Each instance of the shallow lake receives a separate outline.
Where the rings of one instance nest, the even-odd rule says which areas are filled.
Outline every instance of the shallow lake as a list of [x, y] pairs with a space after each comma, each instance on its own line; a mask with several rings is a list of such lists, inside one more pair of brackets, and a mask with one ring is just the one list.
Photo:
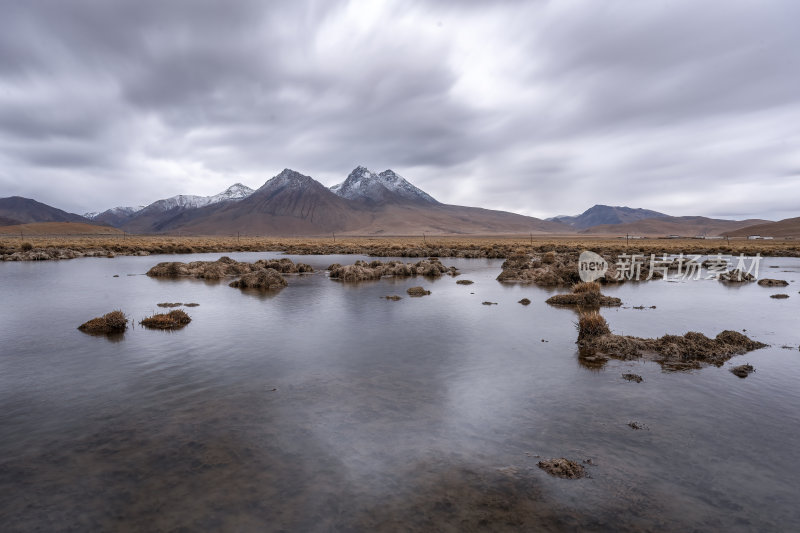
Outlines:
[[[696, 330], [712, 336], [727, 328], [741, 331], [771, 346], [734, 358], [723, 366], [684, 372], [664, 372], [656, 363], [612, 360], [600, 368], [583, 365], [576, 346], [576, 312], [543, 303], [554, 291], [496, 282], [502, 260], [441, 259], [461, 270], [459, 278], [384, 280], [347, 285], [327, 278], [323, 268], [332, 263], [350, 264], [360, 256], [287, 256], [319, 268], [317, 274], [288, 276], [289, 286], [274, 294], [243, 292], [222, 282], [153, 279], [142, 274], [159, 261], [214, 260], [223, 255], [246, 261], [283, 256], [277, 252], [79, 259], [36, 263], [0, 263], [0, 521], [3, 531], [198, 530], [260, 531], [395, 530], [685, 530], [774, 531], [800, 529], [800, 293], [800, 259], [768, 258], [760, 264], [760, 276], [791, 280], [789, 287], [726, 286], [717, 281], [653, 282], [606, 287], [604, 293], [622, 298], [624, 308], [602, 310], [614, 332], [648, 337]], [[174, 332], [144, 330], [137, 321], [160, 310], [158, 302], [195, 302], [189, 326]], [[75, 329], [84, 321], [119, 308], [137, 323], [120, 338], [93, 337]], [[537, 467], [538, 460], [556, 457], [587, 461], [588, 479], [555, 479]], [[757, 371], [744, 380], [728, 369], [748, 361]], [[404, 290], [418, 284], [432, 291], [430, 296], [409, 299]], [[629, 371], [643, 376], [642, 384], [621, 379]], [[791, 295], [785, 301], [768, 298], [776, 292]], [[380, 298], [393, 293], [404, 297], [397, 302]], [[456, 279], [473, 279], [474, 285], [456, 285]], [[648, 429], [632, 430], [630, 421], [642, 423]]]

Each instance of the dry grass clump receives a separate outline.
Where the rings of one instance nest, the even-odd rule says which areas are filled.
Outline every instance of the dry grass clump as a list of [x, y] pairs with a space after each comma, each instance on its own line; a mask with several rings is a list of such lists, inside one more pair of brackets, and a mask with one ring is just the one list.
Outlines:
[[472, 280], [468, 280], [464, 279], [462, 280], [460, 280], [456, 281], [456, 284], [463, 285], [470, 285], [474, 283]]
[[626, 373], [621, 375], [624, 380], [629, 381], [637, 383], [641, 383], [643, 380], [642, 376], [641, 376], [637, 374], [630, 373]]
[[600, 292], [601, 289], [600, 284], [595, 281], [590, 282], [581, 282], [573, 285], [572, 290], [573, 293]]
[[779, 294], [774, 294], [770, 296], [770, 298], [777, 299], [785, 299], [789, 298], [789, 295], [787, 294], [781, 293]]
[[383, 297], [384, 299], [392, 301], [398, 301], [402, 299], [402, 297], [398, 295], [388, 295]]
[[572, 286], [572, 294], [566, 294], [554, 295], [545, 302], [552, 305], [575, 305], [588, 308], [598, 308], [601, 306], [620, 306], [623, 302], [618, 298], [603, 295], [600, 291], [600, 284], [596, 282], [582, 282]]
[[[375, 257], [426, 257], [509, 258], [516, 254], [534, 255], [554, 252], [557, 258], [566, 253], [578, 254], [583, 250], [593, 250], [608, 258], [621, 253], [639, 253], [648, 258], [651, 253], [660, 256], [664, 254], [735, 255], [755, 256], [800, 257], [800, 248], [796, 240], [749, 241], [745, 238], [733, 239], [729, 242], [692, 239], [643, 239], [636, 242], [636, 249], [629, 247], [624, 239], [585, 235], [565, 236], [539, 235], [531, 240], [529, 235], [451, 235], [427, 236], [427, 239], [407, 237], [337, 236], [335, 242], [329, 237], [300, 237], [294, 238], [259, 236], [186, 236], [158, 235], [77, 235], [35, 235], [25, 232], [26, 240], [32, 242], [34, 249], [26, 252], [18, 250], [19, 232], [15, 231], [5, 237], [0, 230], [0, 239], [15, 244], [6, 247], [5, 253], [0, 252], [0, 260], [39, 260], [62, 259], [97, 255], [105, 257], [108, 251], [121, 255], [282, 251], [288, 254], [305, 255], [348, 254], [367, 255]], [[104, 232], [117, 230], [106, 228]]]
[[187, 303], [186, 302], [185, 307], [196, 307], [200, 305], [199, 303]]
[[245, 274], [239, 279], [234, 281], [229, 284], [230, 287], [246, 289], [275, 290], [283, 288], [288, 284], [286, 280], [277, 270], [271, 268], [267, 268]]
[[435, 278], [447, 273], [455, 276], [458, 270], [454, 267], [445, 267], [438, 258], [432, 258], [412, 263], [404, 263], [400, 261], [390, 261], [386, 263], [376, 260], [370, 262], [362, 261], [357, 261], [352, 265], [343, 266], [339, 264], [331, 264], [328, 269], [330, 278], [348, 282], [358, 281], [375, 280], [385, 277], [411, 277], [422, 276]]
[[78, 329], [87, 333], [95, 334], [108, 333], [119, 333], [124, 332], [127, 328], [128, 319], [121, 310], [115, 310], [100, 317], [94, 318], [79, 326]]
[[749, 282], [757, 280], [754, 275], [739, 269], [735, 269], [730, 271], [723, 273], [718, 277], [720, 281], [736, 283], [741, 282]]
[[732, 373], [741, 378], [745, 378], [751, 373], [756, 372], [753, 366], [749, 364], [744, 364], [742, 365], [736, 366], [731, 369]]
[[188, 263], [176, 262], [162, 262], [151, 268], [146, 275], [153, 277], [191, 277], [210, 280], [218, 280], [227, 277], [238, 276], [266, 269], [272, 269], [282, 273], [300, 273], [313, 272], [313, 268], [309, 265], [302, 263], [295, 263], [287, 258], [271, 260], [259, 260], [253, 263], [241, 262], [236, 261], [226, 256], [214, 261], [197, 261]]
[[513, 282], [534, 283], [541, 286], [556, 286], [571, 285], [580, 281], [578, 269], [578, 252], [570, 252], [557, 254], [551, 251], [539, 258], [525, 254], [516, 254], [508, 258], [502, 265], [502, 271], [496, 279], [505, 282]]
[[538, 467], [553, 476], [568, 479], [577, 479], [585, 477], [586, 474], [584, 466], [574, 461], [562, 457], [537, 462]]
[[431, 294], [431, 291], [427, 290], [420, 286], [416, 286], [410, 288], [406, 291], [409, 296], [414, 297], [419, 297]]
[[611, 334], [606, 321], [597, 313], [586, 313], [581, 315], [578, 326], [579, 332], [578, 343], [582, 350], [597, 354], [606, 355], [622, 359], [632, 359], [643, 357], [657, 362], [668, 370], [681, 370], [699, 368], [704, 364], [720, 366], [734, 355], [741, 354], [767, 346], [740, 333], [730, 330], [725, 330], [712, 339], [699, 332], [689, 332], [682, 336], [674, 335], [667, 335], [654, 339], [649, 339]]
[[526, 306], [531, 304], [531, 300], [527, 298], [523, 298], [517, 303], [519, 303]]
[[179, 307], [183, 305], [182, 303], [178, 302], [173, 303], [169, 302], [164, 302], [155, 304], [159, 307], [166, 308], [170, 308]]
[[579, 342], [584, 340], [597, 338], [606, 335], [610, 334], [610, 329], [605, 319], [599, 313], [593, 312], [581, 313], [577, 326], [579, 333]]
[[191, 319], [185, 311], [177, 309], [165, 314], [155, 314], [140, 321], [140, 324], [145, 327], [152, 329], [179, 329], [191, 322]]
[[758, 281], [758, 286], [769, 287], [784, 287], [789, 285], [788, 281], [782, 280], [765, 278]]

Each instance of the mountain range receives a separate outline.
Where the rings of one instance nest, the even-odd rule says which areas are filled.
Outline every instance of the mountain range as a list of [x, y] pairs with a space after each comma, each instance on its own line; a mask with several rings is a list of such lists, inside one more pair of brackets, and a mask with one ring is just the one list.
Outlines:
[[[673, 217], [656, 211], [620, 206], [595, 205], [579, 215], [559, 216], [545, 220], [503, 211], [443, 204], [390, 169], [376, 173], [360, 165], [352, 171], [344, 181], [329, 188], [310, 177], [287, 168], [255, 190], [238, 182], [214, 196], [179, 195], [156, 201], [146, 206], [111, 208], [100, 213], [72, 214], [30, 199], [14, 197], [0, 199], [0, 226], [41, 222], [68, 222], [111, 226], [129, 233], [232, 234], [236, 233], [280, 236], [323, 235], [333, 232], [360, 235], [405, 235], [425, 233], [456, 234], [606, 234], [710, 236], [741, 231], [750, 234], [748, 227], [771, 222], [762, 220], [731, 221], [701, 217]], [[791, 233], [796, 225], [789, 224], [780, 231]], [[761, 233], [768, 235], [770, 230], [766, 226]]]
[[579, 230], [585, 229], [595, 226], [608, 224], [613, 225], [634, 222], [645, 219], [664, 217], [669, 215], [655, 211], [637, 208], [632, 208], [624, 206], [611, 206], [598, 204], [588, 209], [579, 215], [569, 216], [558, 216], [546, 219], [548, 220], [561, 222]]

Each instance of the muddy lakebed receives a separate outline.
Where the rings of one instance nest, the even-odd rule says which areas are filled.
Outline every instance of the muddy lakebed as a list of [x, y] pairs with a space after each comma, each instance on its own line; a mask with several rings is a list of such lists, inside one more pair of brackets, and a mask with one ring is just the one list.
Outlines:
[[[214, 261], [225, 254], [238, 261], [288, 257], [278, 253], [220, 253], [0, 264], [0, 515], [4, 531], [152, 530], [318, 531], [339, 530], [687, 530], [774, 531], [800, 529], [800, 350], [800, 258], [764, 258], [758, 276], [789, 281], [788, 288], [701, 281], [655, 281], [603, 286], [603, 294], [622, 299], [622, 306], [600, 309], [613, 333], [652, 338], [695, 331], [713, 337], [723, 330], [736, 330], [770, 346], [734, 357], [720, 366], [670, 372], [647, 360], [585, 359], [577, 349], [576, 310], [544, 303], [569, 289], [496, 282], [503, 260], [442, 258], [443, 265], [457, 267], [461, 276], [391, 278], [351, 284], [327, 278], [326, 267], [376, 259], [362, 256], [287, 256], [312, 266], [314, 273], [285, 275], [289, 286], [265, 293], [228, 287], [230, 280], [164, 279], [143, 275], [160, 261]], [[141, 328], [139, 320], [162, 311], [159, 302], [190, 302], [191, 323], [174, 332]], [[124, 335], [92, 336], [77, 330], [79, 324], [119, 308], [132, 320]], [[563, 457], [583, 466], [579, 480], [549, 476], [537, 463]], [[730, 370], [746, 363], [756, 369], [743, 380]], [[406, 290], [419, 285], [432, 293], [422, 298], [407, 297]]]

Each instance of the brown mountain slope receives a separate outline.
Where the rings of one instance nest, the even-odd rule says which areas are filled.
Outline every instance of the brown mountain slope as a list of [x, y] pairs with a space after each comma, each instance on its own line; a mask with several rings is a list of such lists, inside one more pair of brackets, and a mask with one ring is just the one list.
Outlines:
[[0, 198], [0, 216], [23, 223], [46, 222], [75, 222], [90, 223], [90, 221], [82, 216], [61, 210], [35, 200], [16, 196]]
[[123, 234], [121, 230], [112, 227], [76, 222], [42, 222], [40, 223], [34, 223], [0, 227], [0, 234], [21, 235], [70, 235], [93, 234]]
[[740, 236], [745, 236], [754, 235], [778, 237], [800, 237], [800, 217], [795, 217], [775, 222], [770, 222], [752, 225], [744, 228], [730, 231], [726, 234], [733, 237]]
[[407, 235], [424, 233], [437, 234], [490, 234], [513, 233], [534, 234], [557, 233], [574, 233], [574, 229], [562, 223], [545, 221], [532, 217], [506, 212], [477, 208], [442, 204], [430, 205], [408, 204], [384, 205], [370, 212], [371, 222], [347, 233], [363, 235]]
[[585, 234], [641, 235], [660, 236], [670, 235], [693, 236], [699, 235], [716, 236], [751, 225], [760, 223], [765, 221], [754, 219], [739, 221], [713, 219], [705, 217], [695, 216], [691, 217], [663, 217], [640, 220], [636, 222], [621, 224], [610, 224], [595, 226], [579, 232]]

